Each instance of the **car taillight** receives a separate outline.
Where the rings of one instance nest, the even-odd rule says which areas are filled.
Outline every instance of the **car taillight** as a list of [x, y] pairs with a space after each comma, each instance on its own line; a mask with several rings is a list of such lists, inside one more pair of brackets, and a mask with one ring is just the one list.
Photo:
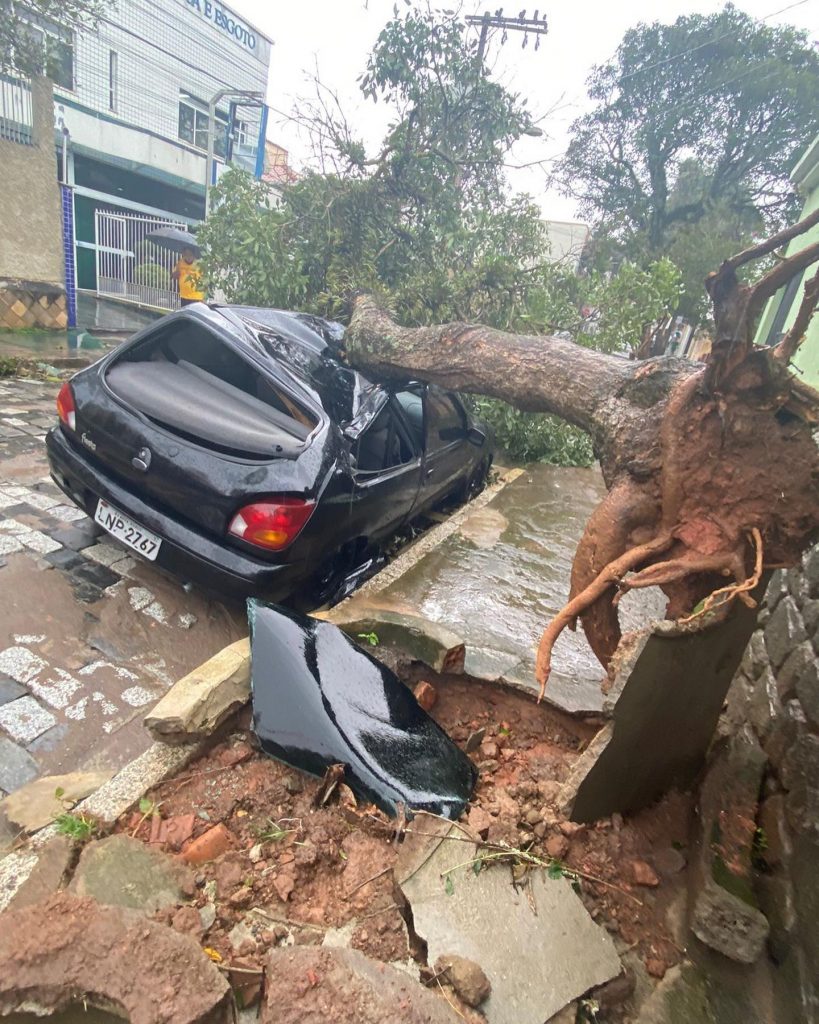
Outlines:
[[66, 426], [72, 430], [76, 430], [76, 412], [73, 395], [70, 385], [66, 380], [61, 386], [56, 402], [58, 414], [61, 422]]
[[282, 497], [266, 501], [255, 502], [244, 507], [235, 514], [228, 528], [229, 533], [247, 542], [266, 549], [276, 551], [284, 549], [298, 536], [314, 510], [315, 503], [294, 497]]

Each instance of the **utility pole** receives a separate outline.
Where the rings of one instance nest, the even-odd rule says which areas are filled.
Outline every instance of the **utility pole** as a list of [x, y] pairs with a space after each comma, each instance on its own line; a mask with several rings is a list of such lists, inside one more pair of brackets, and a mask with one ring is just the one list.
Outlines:
[[[205, 218], [210, 213], [210, 192], [212, 185], [216, 116], [216, 107], [221, 100], [226, 98], [246, 100], [247, 105], [264, 106], [264, 97], [262, 93], [257, 91], [223, 89], [215, 93], [209, 102], [208, 123], [208, 135], [205, 177]], [[264, 140], [262, 137], [259, 143], [260, 147], [264, 147]], [[266, 128], [266, 118], [263, 118], [263, 122]]]
[[505, 17], [501, 8], [493, 14], [486, 12], [482, 15], [469, 15], [464, 19], [469, 26], [481, 26], [481, 31], [477, 56], [479, 64], [483, 63], [490, 29], [501, 29], [503, 33], [502, 38], [502, 43], [506, 41], [509, 32], [524, 32], [522, 47], [526, 48], [530, 34], [535, 37], [535, 50], [539, 49], [540, 41], [540, 36], [547, 34], [548, 29], [546, 15], [539, 17], [539, 11], [535, 10], [534, 14], [531, 18], [527, 17], [525, 9], [516, 17]]

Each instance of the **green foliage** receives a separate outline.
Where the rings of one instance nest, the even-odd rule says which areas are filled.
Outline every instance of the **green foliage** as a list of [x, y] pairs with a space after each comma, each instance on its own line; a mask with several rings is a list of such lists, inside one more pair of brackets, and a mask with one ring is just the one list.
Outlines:
[[[0, 70], [25, 75], [48, 73], [52, 59], [60, 59], [55, 47], [59, 47], [60, 29], [70, 31], [85, 28], [93, 28], [108, 6], [103, 0], [14, 0], [0, 4]], [[47, 26], [51, 31], [45, 34], [36, 29]]]
[[672, 24], [641, 24], [626, 33], [613, 59], [593, 71], [587, 86], [596, 107], [573, 123], [571, 143], [556, 173], [566, 192], [576, 197], [602, 237], [615, 241], [612, 256], [624, 255], [640, 263], [668, 254], [683, 270], [685, 297], [682, 311], [693, 317], [704, 313], [702, 278], [726, 255], [740, 248], [757, 231], [778, 226], [794, 213], [796, 198], [788, 176], [798, 156], [819, 129], [819, 54], [810, 46], [805, 33], [788, 26], [773, 26], [758, 22], [728, 3], [719, 14], [682, 16]]
[[19, 375], [25, 365], [25, 361], [19, 357], [13, 356], [7, 356], [5, 357], [0, 357], [0, 379], [17, 376]]
[[158, 264], [150, 262], [140, 264], [135, 268], [134, 275], [134, 282], [137, 284], [158, 289], [169, 290], [171, 286], [171, 280], [169, 271]]
[[377, 646], [379, 643], [379, 638], [376, 632], [357, 633], [357, 637], [371, 646]]
[[489, 424], [499, 445], [516, 462], [540, 461], [562, 466], [588, 466], [593, 462], [594, 456], [590, 437], [582, 431], [548, 415], [522, 412], [502, 401], [481, 396], [471, 396], [469, 403], [477, 415]]
[[84, 843], [91, 839], [97, 831], [97, 823], [91, 818], [83, 814], [74, 814], [66, 812], [58, 816], [55, 820], [55, 825], [59, 833], [79, 842]]
[[617, 352], [637, 348], [646, 328], [676, 310], [682, 289], [682, 279], [679, 269], [669, 259], [663, 258], [642, 268], [632, 263], [624, 263], [614, 276], [592, 274], [589, 279], [586, 304], [594, 310], [584, 333], [579, 336], [581, 343], [590, 335], [593, 339], [593, 347], [606, 352]]
[[203, 251], [200, 267], [208, 291], [222, 289], [230, 302], [289, 308], [303, 308], [306, 296], [297, 253], [292, 251], [285, 219], [272, 203], [268, 187], [235, 166], [224, 173], [212, 193], [215, 211], [198, 231], [197, 240]]
[[[455, 14], [411, 7], [402, 15], [396, 14], [380, 34], [359, 83], [365, 97], [389, 106], [394, 115], [379, 153], [370, 157], [342, 114], [326, 103], [301, 111], [324, 167], [283, 188], [281, 206], [273, 206], [267, 186], [235, 168], [224, 173], [214, 191], [213, 211], [197, 237], [203, 248], [202, 268], [211, 292], [220, 288], [230, 302], [299, 309], [343, 320], [351, 294], [363, 290], [377, 295], [399, 321], [410, 326], [461, 320], [523, 333], [567, 331], [582, 344], [612, 352], [638, 345], [645, 325], [672, 311], [679, 295], [679, 277], [668, 260], [641, 266], [623, 265], [616, 275], [593, 272], [581, 278], [563, 266], [550, 263], [541, 213], [528, 197], [508, 193], [503, 165], [511, 144], [532, 125], [524, 101], [496, 83], [478, 62], [474, 41]], [[515, 459], [587, 464], [593, 458], [589, 438], [553, 418], [522, 413], [482, 397], [474, 405], [493, 427], [500, 443]]]

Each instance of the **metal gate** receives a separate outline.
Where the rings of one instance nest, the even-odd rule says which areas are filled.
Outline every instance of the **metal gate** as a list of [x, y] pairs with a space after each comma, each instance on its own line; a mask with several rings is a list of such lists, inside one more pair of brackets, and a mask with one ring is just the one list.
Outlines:
[[98, 296], [113, 298], [160, 310], [171, 310], [179, 307], [179, 294], [171, 275], [179, 256], [147, 240], [148, 233], [162, 227], [188, 228], [186, 223], [143, 215], [123, 213], [97, 209], [95, 213], [96, 270], [97, 290]]

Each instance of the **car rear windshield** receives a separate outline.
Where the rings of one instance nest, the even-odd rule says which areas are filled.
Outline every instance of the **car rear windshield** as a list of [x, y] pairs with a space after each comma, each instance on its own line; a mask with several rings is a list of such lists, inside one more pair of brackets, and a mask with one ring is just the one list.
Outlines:
[[126, 352], [107, 369], [106, 383], [119, 398], [158, 424], [195, 443], [229, 453], [260, 457], [296, 457], [319, 421], [278, 384], [241, 357], [204, 326], [189, 320], [177, 320], [168, 324]]

